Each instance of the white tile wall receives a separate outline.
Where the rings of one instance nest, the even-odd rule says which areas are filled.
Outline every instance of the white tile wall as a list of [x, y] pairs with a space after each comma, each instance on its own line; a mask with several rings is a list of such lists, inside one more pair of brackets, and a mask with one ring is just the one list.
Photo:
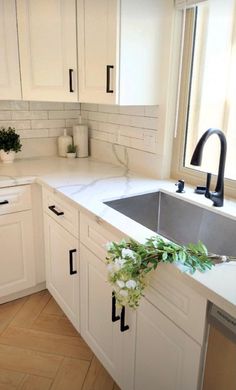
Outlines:
[[154, 177], [161, 177], [162, 162], [162, 157], [160, 154], [160, 146], [157, 141], [162, 137], [159, 127], [159, 114], [160, 116], [159, 106], [119, 106], [88, 104], [81, 104], [81, 115], [87, 122], [89, 126], [90, 140], [90, 151], [93, 158], [116, 164], [120, 164], [131, 170]]
[[81, 111], [82, 117], [86, 119], [90, 130], [90, 138], [106, 142], [117, 145], [121, 145], [130, 148], [154, 154], [157, 154], [158, 134], [158, 121], [159, 113], [158, 106], [112, 106], [89, 104], [81, 104]]
[[80, 114], [80, 103], [74, 103], [42, 102], [10, 101], [0, 101], [0, 127], [6, 127], [10, 126], [15, 128], [17, 132], [21, 137], [23, 147], [21, 152], [17, 153], [18, 158], [26, 157], [45, 156], [52, 156], [57, 154], [57, 137], [63, 133], [64, 128], [67, 128], [69, 134], [73, 125], [78, 123], [78, 117]]

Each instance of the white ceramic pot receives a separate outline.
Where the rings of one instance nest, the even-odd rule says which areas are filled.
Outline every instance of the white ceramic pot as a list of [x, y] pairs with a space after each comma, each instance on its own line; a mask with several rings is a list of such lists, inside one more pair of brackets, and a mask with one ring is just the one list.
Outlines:
[[5, 152], [4, 150], [0, 150], [0, 157], [3, 163], [12, 163], [14, 161], [15, 155], [15, 151], [10, 150], [12, 151]]
[[68, 153], [67, 151], [67, 158], [75, 158], [76, 157], [76, 153]]

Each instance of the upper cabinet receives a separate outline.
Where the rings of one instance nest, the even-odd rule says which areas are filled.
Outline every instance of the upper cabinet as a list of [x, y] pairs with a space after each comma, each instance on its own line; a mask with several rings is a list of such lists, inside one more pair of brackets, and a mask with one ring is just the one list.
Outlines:
[[17, 0], [17, 10], [20, 60], [21, 66], [22, 88], [23, 100], [30, 100], [59, 101], [78, 101], [77, 82], [77, 58], [76, 35], [76, 7], [75, 0], [42, 0], [38, 1], [32, 0]]
[[21, 99], [20, 73], [19, 68], [18, 46], [17, 39], [16, 11], [15, 6], [15, 0], [0, 0], [0, 98], [5, 100], [10, 99]]
[[161, 103], [162, 94], [166, 84], [168, 68], [168, 60], [171, 36], [171, 20], [173, 13], [173, 1], [167, 0], [77, 0], [78, 42], [80, 101], [84, 102], [127, 105], [151, 105]]

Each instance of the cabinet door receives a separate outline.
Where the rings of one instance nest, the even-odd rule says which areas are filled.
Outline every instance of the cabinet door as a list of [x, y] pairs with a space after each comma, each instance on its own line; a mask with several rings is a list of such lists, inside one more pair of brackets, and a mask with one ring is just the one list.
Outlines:
[[77, 329], [79, 328], [78, 320], [79, 302], [79, 290], [78, 267], [78, 247], [77, 240], [69, 233], [52, 219], [45, 214], [45, 241], [46, 263], [46, 286], [62, 309]]
[[21, 99], [21, 90], [20, 81], [19, 64], [18, 51], [17, 36], [16, 17], [15, 0], [0, 0], [0, 99], [10, 99], [14, 100]]
[[[128, 310], [126, 310], [126, 321], [130, 329], [122, 333], [120, 330], [120, 320], [112, 323], [112, 290], [107, 281], [107, 274], [106, 265], [87, 249], [82, 244], [80, 248], [81, 264], [80, 270], [81, 274], [81, 332], [82, 336], [86, 341], [108, 371], [121, 388], [129, 390], [133, 388], [134, 339], [134, 318]], [[116, 310], [118, 315], [120, 310]]]
[[0, 216], [0, 246], [1, 250], [0, 255], [0, 297], [20, 291], [33, 286], [35, 283], [35, 260], [33, 242], [32, 211], [26, 211]]
[[119, 44], [118, 36], [119, 4], [119, 0], [77, 0], [78, 18], [78, 36], [79, 58], [79, 94], [81, 102], [105, 103], [109, 104], [116, 103], [117, 95], [117, 66], [118, 60], [117, 60]]
[[144, 298], [137, 312], [136, 354], [135, 367], [135, 390], [141, 390], [145, 389], [152, 390], [197, 390], [201, 349], [201, 347], [152, 305], [147, 301]]
[[76, 74], [77, 70], [76, 61], [76, 13], [75, 0], [42, 0], [38, 1], [32, 0], [17, 0], [19, 43], [22, 83], [23, 99], [34, 100], [59, 101], [77, 101]]

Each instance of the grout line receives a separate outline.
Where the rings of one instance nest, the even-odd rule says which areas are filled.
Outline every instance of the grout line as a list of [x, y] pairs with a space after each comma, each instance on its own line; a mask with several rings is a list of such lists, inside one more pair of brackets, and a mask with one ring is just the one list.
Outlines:
[[82, 385], [81, 390], [83, 390], [85, 383], [87, 377], [89, 373], [93, 360], [95, 357], [94, 353], [92, 357], [92, 358], [88, 367], [88, 369], [83, 382]]

